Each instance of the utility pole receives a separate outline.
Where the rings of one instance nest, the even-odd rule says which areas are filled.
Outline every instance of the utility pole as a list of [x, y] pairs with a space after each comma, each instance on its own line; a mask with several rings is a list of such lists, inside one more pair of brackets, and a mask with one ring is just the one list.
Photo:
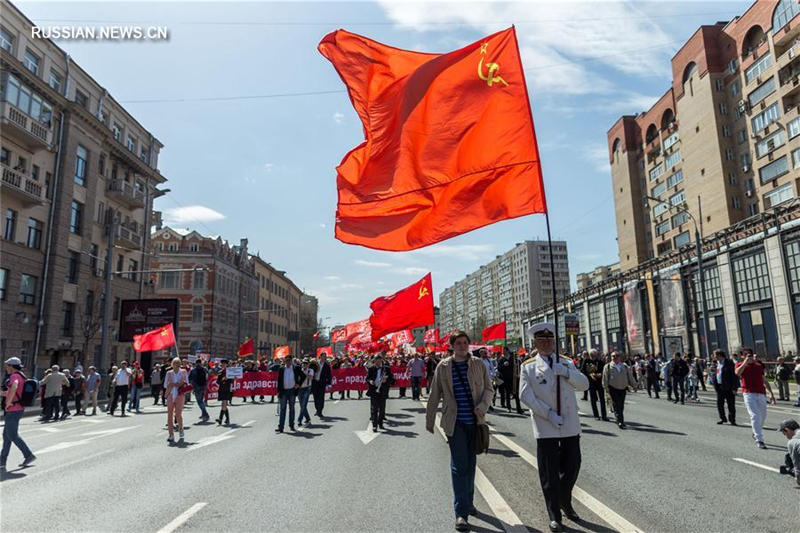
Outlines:
[[106, 226], [107, 234], [107, 246], [105, 270], [105, 283], [103, 303], [103, 315], [100, 353], [95, 355], [95, 366], [99, 369], [106, 368], [102, 365], [108, 361], [108, 353], [110, 341], [109, 336], [109, 331], [111, 319], [112, 304], [111, 295], [111, 286], [113, 267], [112, 263], [114, 243], [117, 223], [116, 216], [113, 210], [109, 208], [106, 213], [107, 222]]

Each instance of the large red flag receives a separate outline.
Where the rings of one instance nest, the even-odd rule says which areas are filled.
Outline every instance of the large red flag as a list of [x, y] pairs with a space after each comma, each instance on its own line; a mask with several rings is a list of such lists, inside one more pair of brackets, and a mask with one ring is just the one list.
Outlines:
[[492, 325], [486, 328], [482, 332], [482, 340], [484, 341], [502, 339], [506, 339], [506, 322], [504, 321], [499, 323]]
[[248, 338], [245, 342], [241, 344], [237, 351], [237, 356], [243, 356], [252, 355], [254, 352], [254, 343], [252, 339]]
[[348, 343], [361, 342], [370, 342], [372, 339], [370, 335], [370, 319], [367, 318], [357, 322], [347, 324], [345, 327], [345, 339]]
[[176, 344], [172, 323], [139, 335], [133, 335], [133, 347], [135, 352], [142, 352], [160, 350]]
[[372, 312], [370, 323], [372, 330], [372, 340], [375, 340], [386, 334], [406, 329], [432, 324], [434, 320], [433, 298], [431, 280], [431, 276], [429, 272], [425, 277], [413, 284], [390, 296], [377, 298], [370, 305]]
[[420, 248], [498, 221], [547, 211], [538, 150], [515, 32], [513, 27], [446, 54], [431, 54], [397, 49], [340, 29], [325, 36], [317, 49], [330, 60], [347, 87], [353, 105], [364, 126], [366, 140], [348, 153], [337, 168], [338, 202], [335, 235], [341, 241], [377, 249], [399, 251]]

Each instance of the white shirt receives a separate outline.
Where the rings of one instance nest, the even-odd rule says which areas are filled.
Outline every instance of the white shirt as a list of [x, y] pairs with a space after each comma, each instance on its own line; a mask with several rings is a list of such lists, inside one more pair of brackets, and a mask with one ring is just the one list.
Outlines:
[[295, 386], [295, 381], [294, 368], [291, 366], [287, 367], [284, 367], [283, 372], [283, 385], [285, 390], [293, 390]]
[[129, 385], [131, 377], [131, 371], [126, 368], [119, 368], [115, 377], [115, 381], [116, 385], [120, 386]]

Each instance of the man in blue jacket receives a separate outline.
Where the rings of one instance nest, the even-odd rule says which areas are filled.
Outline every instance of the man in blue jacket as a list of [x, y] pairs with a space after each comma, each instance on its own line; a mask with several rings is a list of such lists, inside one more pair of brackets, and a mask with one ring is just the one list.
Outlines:
[[[720, 420], [716, 424], [723, 424], [727, 422], [734, 426], [736, 425], [735, 416], [735, 393], [738, 388], [739, 382], [734, 370], [734, 363], [726, 354], [723, 350], [718, 349], [713, 352], [716, 361], [716, 365], [712, 377], [712, 381], [717, 397], [717, 407]], [[727, 403], [728, 411], [728, 416], [726, 417], [724, 404]]]

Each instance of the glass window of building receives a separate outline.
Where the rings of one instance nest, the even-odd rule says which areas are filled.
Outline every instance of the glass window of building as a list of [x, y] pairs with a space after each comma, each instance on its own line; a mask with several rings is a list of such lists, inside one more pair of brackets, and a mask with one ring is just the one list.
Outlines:
[[194, 273], [193, 286], [196, 289], [202, 289], [205, 283], [205, 279], [204, 272], [200, 270], [196, 270]]
[[778, 120], [780, 113], [778, 103], [776, 102], [771, 105], [752, 119], [751, 120], [752, 130], [757, 133], [761, 131], [772, 123]]
[[192, 323], [202, 323], [203, 319], [203, 305], [192, 305]]
[[734, 282], [738, 303], [742, 305], [771, 299], [771, 289], [766, 260], [766, 256], [764, 250], [762, 250], [734, 259], [733, 264]]
[[83, 204], [73, 200], [71, 203], [70, 220], [70, 232], [76, 234], [81, 234], [82, 229], [83, 211]]
[[759, 76], [770, 67], [773, 63], [771, 54], [767, 53], [756, 61], [749, 67], [745, 71], [746, 84], [748, 84]]
[[796, 0], [780, 0], [773, 13], [772, 28], [772, 33], [775, 34], [780, 30], [793, 18], [800, 12], [800, 6]]
[[669, 205], [665, 202], [662, 202], [653, 207], [653, 213], [654, 217], [655, 217], [659, 216], [665, 212], [669, 209]]
[[779, 130], [772, 134], [771, 134], [760, 141], [756, 144], [756, 149], [757, 157], [761, 157], [786, 143], [786, 135], [784, 130]]
[[17, 212], [9, 208], [8, 207], [5, 211], [4, 229], [3, 238], [6, 240], [14, 242], [16, 233], [16, 228]]
[[26, 49], [24, 56], [23, 61], [24, 66], [34, 74], [38, 74], [40, 61], [40, 58], [29, 49]]
[[791, 290], [792, 294], [800, 294], [800, 239], [785, 244], [785, 252]]
[[592, 332], [602, 332], [601, 309], [601, 302], [597, 302], [595, 303], [590, 303], [589, 308], [589, 325]]
[[668, 136], [664, 141], [664, 150], [668, 149], [679, 141], [679, 134], [677, 131]]
[[0, 268], [0, 301], [5, 300], [9, 274], [9, 270], [4, 268]]
[[65, 282], [74, 284], [78, 282], [79, 272], [80, 254], [81, 253], [69, 250], [68, 253], [68, 265]]
[[775, 160], [759, 169], [759, 175], [761, 183], [763, 184], [778, 178], [789, 171], [788, 159], [785, 155], [780, 158]]
[[[716, 265], [712, 266], [704, 265], [704, 274], [707, 309], [710, 311], [721, 309], [723, 304], [721, 290], [718, 267]], [[692, 281], [694, 285], [695, 294], [700, 295], [699, 277], [696, 271], [692, 274]]]
[[656, 235], [659, 236], [664, 234], [668, 232], [671, 228], [671, 223], [669, 219], [665, 221], [656, 225], [655, 228]]
[[687, 212], [682, 211], [672, 216], [671, 221], [673, 227], [677, 227], [685, 223], [689, 220], [689, 216]]
[[674, 187], [674, 186], [683, 181], [683, 175], [681, 169], [668, 177], [666, 183], [668, 188]]
[[800, 165], [800, 148], [796, 149], [791, 152], [793, 167], [795, 169], [797, 169]]
[[684, 203], [685, 203], [685, 191], [680, 191], [670, 197], [670, 204], [673, 206], [678, 206]]
[[690, 240], [689, 231], [685, 231], [674, 237], [674, 244], [676, 248], [689, 244]]
[[86, 148], [80, 145], [78, 145], [76, 153], [76, 160], [74, 180], [77, 185], [85, 186], [85, 182], [87, 166], [88, 154]]
[[657, 197], [664, 193], [666, 190], [667, 186], [665, 182], [662, 182], [654, 187], [651, 191], [651, 196]]
[[763, 195], [764, 208], [768, 209], [786, 201], [790, 200], [794, 197], [791, 183], [788, 183], [771, 191]]
[[20, 303], [33, 305], [35, 302], [36, 287], [37, 283], [37, 278], [34, 276], [22, 273], [20, 281], [20, 287], [19, 291], [20, 297]]
[[649, 171], [649, 177], [650, 181], [657, 179], [660, 176], [664, 173], [664, 165], [660, 163], [659, 165]]
[[763, 83], [748, 95], [748, 101], [751, 107], [756, 105], [776, 90], [776, 82], [774, 76], [771, 76], [768, 80]]
[[179, 288], [179, 284], [180, 272], [160, 272], [160, 287], [164, 289], [175, 289]]
[[40, 221], [29, 217], [27, 242], [27, 246], [34, 249], [40, 249], [41, 245], [42, 237], [43, 223]]
[[61, 93], [62, 87], [62, 77], [58, 73], [51, 69], [49, 77], [49, 83], [50, 87], [54, 89], [56, 92]]
[[800, 117], [797, 117], [789, 122], [787, 125], [787, 129], [790, 139], [795, 137], [800, 134]]
[[9, 32], [4, 28], [0, 27], [0, 47], [10, 53], [12, 53], [13, 41], [13, 37], [10, 32]]
[[606, 299], [604, 303], [605, 307], [606, 323], [608, 329], [619, 329], [621, 326], [619, 308], [619, 300], [615, 296], [614, 298]]
[[62, 336], [67, 337], [71, 337], [72, 335], [74, 319], [74, 303], [70, 302], [63, 302], [62, 313]]
[[676, 150], [675, 152], [667, 156], [665, 160], [665, 164], [666, 168], [671, 168], [677, 165], [681, 160], [681, 155], [680, 150]]

